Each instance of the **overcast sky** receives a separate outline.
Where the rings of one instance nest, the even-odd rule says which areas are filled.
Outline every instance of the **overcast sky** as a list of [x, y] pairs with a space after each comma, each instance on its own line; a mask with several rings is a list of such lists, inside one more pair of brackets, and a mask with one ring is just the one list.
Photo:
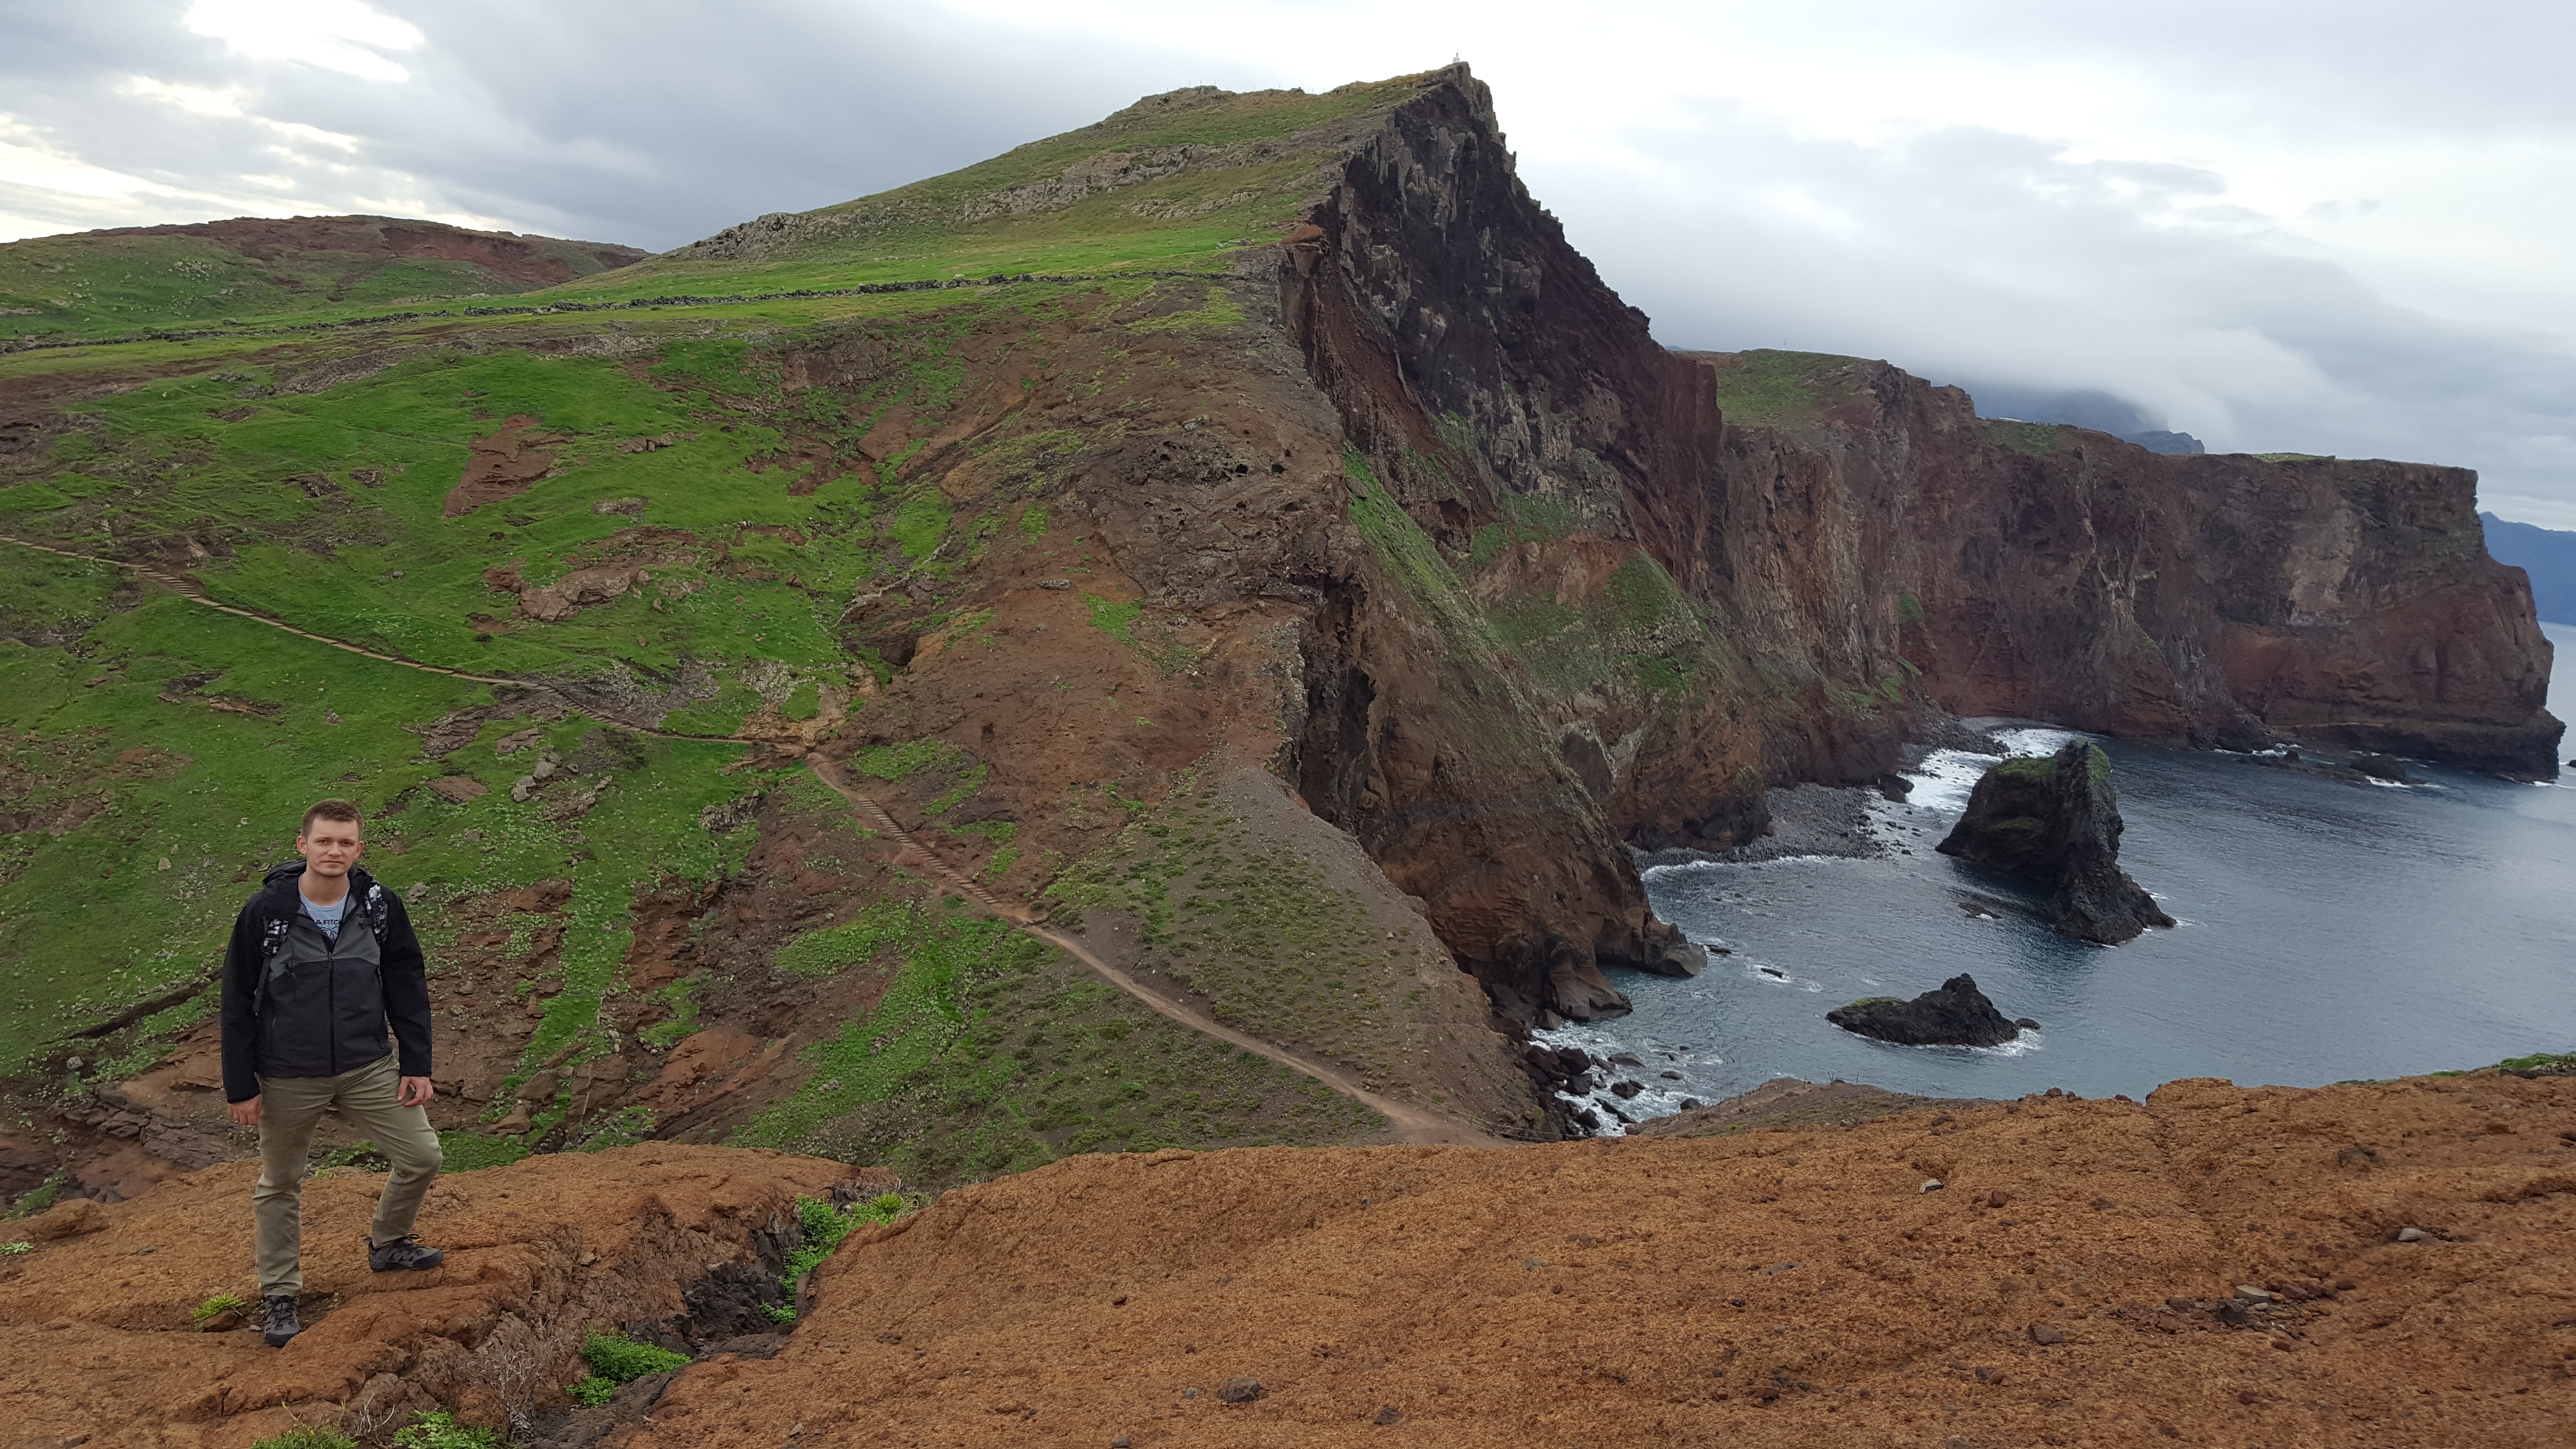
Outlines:
[[2105, 391], [2214, 448], [2395, 457], [2473, 466], [2496, 513], [2576, 529], [2576, 5], [2162, 2], [2158, 4], [1417, 4], [790, 0], [0, 0], [0, 238], [158, 221], [371, 210], [664, 249], [765, 211], [808, 209], [944, 171], [1180, 85], [1325, 87], [1467, 59], [1493, 88], [1526, 182], [1670, 346], [1776, 346], [1876, 356], [1989, 394]]

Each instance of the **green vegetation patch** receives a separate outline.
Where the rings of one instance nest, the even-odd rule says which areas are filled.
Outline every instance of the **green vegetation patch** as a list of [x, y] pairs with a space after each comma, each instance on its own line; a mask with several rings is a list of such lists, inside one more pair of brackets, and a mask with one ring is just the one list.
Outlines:
[[1342, 1142], [1378, 1129], [1381, 1118], [1309, 1078], [1179, 1027], [1067, 961], [1055, 949], [995, 921], [971, 917], [960, 906], [926, 899], [906, 917], [902, 937], [881, 948], [901, 953], [895, 977], [870, 1013], [800, 1053], [806, 1081], [734, 1135], [737, 1144], [776, 1147], [896, 1169], [907, 1182], [927, 1185], [985, 1178], [1086, 1151]]
[[2543, 1053], [2507, 1059], [2496, 1064], [2494, 1070], [2542, 1075], [2576, 1075], [2576, 1052], [2563, 1053]]
[[2027, 456], [2038, 457], [2046, 456], [2056, 451], [2064, 431], [2056, 425], [2009, 420], [1979, 419], [1980, 424], [1988, 440], [1996, 445]]
[[201, 1327], [226, 1314], [246, 1311], [250, 1306], [249, 1302], [237, 1294], [227, 1292], [211, 1296], [191, 1309], [191, 1319], [197, 1326]]
[[1429, 939], [1428, 925], [1405, 924], [1391, 934], [1378, 927], [1356, 893], [1332, 885], [1311, 858], [1287, 845], [1258, 838], [1225, 804], [1217, 788], [1184, 775], [1161, 804], [1134, 815], [1115, 837], [1062, 873], [1045, 893], [1055, 920], [1073, 929], [1132, 920], [1139, 941], [1136, 968], [1170, 979], [1205, 1002], [1210, 1015], [1228, 1025], [1319, 1057], [1401, 1078], [1428, 1029], [1417, 962]]
[[779, 1284], [785, 1305], [763, 1305], [773, 1319], [793, 1323], [798, 1315], [795, 1305], [803, 1277], [828, 1258], [849, 1235], [860, 1226], [888, 1224], [918, 1209], [919, 1203], [899, 1193], [888, 1192], [835, 1209], [826, 1199], [798, 1198], [799, 1246], [789, 1254]]
[[1343, 462], [1345, 477], [1353, 484], [1347, 513], [1377, 558], [1406, 592], [1460, 639], [1481, 642], [1487, 638], [1482, 621], [1453, 568], [1418, 522], [1403, 509], [1355, 447], [1345, 442]]
[[417, 1411], [410, 1425], [397, 1431], [392, 1438], [393, 1449], [499, 1449], [500, 1437], [498, 1430], [463, 1425], [450, 1410]]
[[1790, 428], [1809, 421], [1839, 391], [1833, 380], [1862, 360], [1844, 356], [1757, 348], [1736, 354], [1712, 368], [1718, 405], [1729, 423]]
[[895, 744], [873, 747], [852, 758], [849, 766], [858, 774], [891, 783], [905, 780], [924, 771], [960, 768], [966, 764], [967, 756], [963, 750], [939, 738], [926, 736]]
[[1195, 667], [1204, 651], [1183, 639], [1193, 626], [1187, 621], [1148, 615], [1142, 600], [1115, 602], [1087, 593], [1083, 595], [1093, 625], [1168, 675]]
[[849, 966], [875, 964], [889, 949], [906, 950], [919, 938], [919, 903], [900, 897], [886, 897], [869, 904], [850, 922], [805, 933], [782, 946], [776, 954], [776, 969], [793, 975], [830, 976]]
[[623, 1332], [592, 1332], [583, 1343], [581, 1354], [594, 1376], [620, 1385], [651, 1374], [685, 1367], [690, 1361], [687, 1355], [636, 1341]]
[[1211, 286], [1207, 288], [1205, 305], [1197, 309], [1171, 312], [1160, 316], [1127, 324], [1127, 332], [1138, 334], [1172, 331], [1190, 331], [1240, 324], [1245, 315], [1241, 306], [1229, 297], [1223, 287]]

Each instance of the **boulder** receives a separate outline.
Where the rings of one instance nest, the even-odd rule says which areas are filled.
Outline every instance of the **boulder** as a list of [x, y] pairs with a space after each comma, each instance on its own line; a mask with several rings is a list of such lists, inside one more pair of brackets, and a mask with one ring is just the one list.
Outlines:
[[1829, 1022], [1857, 1034], [1904, 1045], [1996, 1046], [2016, 1038], [2023, 1026], [2003, 1015], [1979, 989], [1971, 976], [1962, 974], [1909, 1001], [1891, 997], [1863, 999], [1826, 1013]]
[[2097, 745], [2077, 739], [2048, 758], [2012, 758], [1997, 763], [1980, 779], [1959, 822], [1936, 849], [1969, 863], [2054, 889], [2049, 913], [2059, 933], [2102, 945], [2130, 940], [2148, 926], [2170, 927], [2175, 924], [2117, 863], [2123, 824], [2117, 808], [2110, 761]]

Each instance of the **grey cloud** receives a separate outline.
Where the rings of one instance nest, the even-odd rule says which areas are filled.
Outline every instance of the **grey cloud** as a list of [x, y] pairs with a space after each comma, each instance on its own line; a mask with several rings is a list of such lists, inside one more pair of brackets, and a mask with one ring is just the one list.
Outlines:
[[[2054, 139], [1955, 126], [1880, 145], [1801, 137], [1724, 103], [1625, 137], [1644, 170], [1525, 153], [1524, 177], [1668, 342], [1694, 347], [1781, 346], [1886, 357], [1921, 374], [2002, 389], [2104, 393], [2221, 448], [2379, 454], [2479, 467], [2489, 499], [2510, 514], [2576, 521], [2576, 350], [2565, 337], [2464, 324], [2400, 306], [2228, 196], [2228, 177], [2165, 158], [2072, 160]], [[1277, 85], [1257, 47], [1226, 31], [1021, 35], [1005, 27], [890, 6], [766, 0], [730, 4], [377, 0], [425, 33], [403, 85], [242, 58], [181, 28], [186, 0], [0, 1], [0, 107], [95, 164], [210, 197], [153, 201], [154, 215], [0, 187], [0, 209], [72, 227], [277, 210], [331, 211], [414, 204], [493, 217], [515, 228], [665, 248], [764, 212], [824, 205], [967, 164], [1180, 84]], [[2563, 83], [2576, 12], [2563, 6], [2466, 5], [2433, 24], [2415, 7], [2179, 3], [2034, 24], [2027, 6], [1959, 0], [1876, 15], [1852, 42], [1924, 46], [1925, 65], [1968, 46], [2036, 68], [2082, 62], [2119, 67], [2231, 126], [2356, 140], [2477, 146], [2576, 137], [2576, 89]], [[351, 155], [246, 118], [196, 117], [123, 89], [136, 74], [171, 84], [255, 89], [257, 117], [356, 137]], [[251, 178], [280, 171], [298, 182], [283, 198]]]
[[[304, 184], [272, 205], [310, 211], [360, 209], [368, 196], [411, 189], [427, 201], [530, 229], [666, 249], [764, 211], [809, 209], [932, 175], [1096, 119], [1146, 93], [1201, 79], [1149, 43], [1024, 43], [986, 29], [943, 28], [902, 10], [763, 0], [714, 7], [667, 0], [617, 4], [586, 0], [542, 6], [479, 0], [378, 4], [423, 31], [427, 44], [390, 57], [412, 72], [408, 83], [375, 82], [293, 63], [249, 61], [181, 28], [182, 0], [127, 0], [126, 4], [12, 7], [0, 21], [0, 107], [69, 141], [85, 162], [167, 184], [255, 198], [263, 193], [243, 176], [285, 170]], [[279, 134], [255, 120], [196, 116], [120, 90], [137, 73], [173, 85], [256, 87], [258, 116], [357, 138], [356, 155], [291, 143], [312, 165], [281, 158]]]
[[2480, 468], [2490, 495], [2576, 501], [2568, 439], [2576, 404], [2576, 352], [2562, 338], [2452, 322], [2390, 303], [2340, 266], [2307, 254], [2264, 221], [2192, 205], [2216, 187], [2191, 168], [2066, 161], [2051, 141], [1960, 127], [1881, 147], [1798, 138], [1721, 104], [1672, 132], [1631, 138], [1636, 152], [1673, 159], [1651, 177], [1525, 162], [1524, 177], [1568, 219], [1570, 233], [1673, 345], [1716, 348], [1779, 346], [1884, 357], [1920, 374], [2036, 393], [2103, 391], [2220, 449], [2304, 451], [2449, 462]]

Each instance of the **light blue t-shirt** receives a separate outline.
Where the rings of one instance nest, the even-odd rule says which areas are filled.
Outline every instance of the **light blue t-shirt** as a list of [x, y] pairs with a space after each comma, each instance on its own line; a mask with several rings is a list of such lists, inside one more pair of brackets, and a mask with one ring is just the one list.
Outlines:
[[349, 899], [345, 892], [339, 900], [326, 905], [321, 905], [303, 896], [299, 888], [298, 896], [304, 912], [316, 925], [327, 939], [335, 942]]

